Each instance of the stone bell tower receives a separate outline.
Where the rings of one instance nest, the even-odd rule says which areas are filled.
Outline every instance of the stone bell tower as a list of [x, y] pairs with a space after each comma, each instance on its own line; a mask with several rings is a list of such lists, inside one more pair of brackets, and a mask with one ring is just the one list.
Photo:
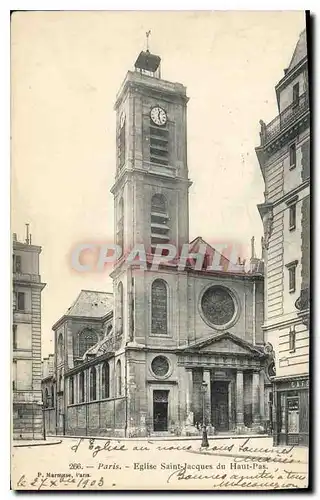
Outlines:
[[116, 304], [122, 304], [115, 313], [115, 322], [120, 324], [127, 340], [132, 338], [132, 313], [130, 309], [131, 298], [138, 293], [134, 289], [134, 278], [123, 257], [134, 247], [142, 244], [147, 254], [153, 254], [156, 245], [170, 243], [178, 249], [189, 240], [188, 190], [191, 183], [188, 178], [187, 153], [187, 101], [186, 88], [182, 84], [170, 82], [161, 78], [161, 58], [147, 50], [139, 53], [132, 71], [128, 71], [117, 95], [115, 104], [116, 118], [116, 148], [117, 152], [115, 182], [111, 190], [114, 196], [115, 229], [115, 241], [122, 249], [122, 256], [118, 259], [113, 274]]

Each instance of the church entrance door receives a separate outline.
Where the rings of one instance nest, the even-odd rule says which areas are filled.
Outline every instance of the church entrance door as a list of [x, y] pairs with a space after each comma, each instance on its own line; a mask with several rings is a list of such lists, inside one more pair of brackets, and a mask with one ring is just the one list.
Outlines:
[[229, 431], [229, 411], [228, 390], [228, 386], [229, 382], [225, 381], [214, 381], [211, 386], [212, 388], [211, 400], [212, 402], [212, 421], [214, 426], [217, 431]]
[[153, 426], [155, 432], [164, 431], [168, 431], [168, 395], [169, 391], [153, 390]]

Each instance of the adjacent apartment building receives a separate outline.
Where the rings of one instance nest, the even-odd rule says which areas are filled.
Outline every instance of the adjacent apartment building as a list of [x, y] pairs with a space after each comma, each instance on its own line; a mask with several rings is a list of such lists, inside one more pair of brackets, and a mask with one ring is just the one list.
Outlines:
[[41, 439], [43, 435], [43, 427], [41, 381], [42, 376], [41, 365], [41, 292], [45, 286], [39, 274], [39, 256], [41, 252], [41, 247], [31, 244], [31, 235], [27, 233], [27, 237], [24, 243], [17, 241], [17, 235], [13, 234], [13, 310], [12, 333], [12, 394], [13, 412], [12, 417], [13, 433], [13, 439]]
[[265, 184], [265, 202], [258, 207], [263, 222], [264, 230], [265, 289], [265, 317], [263, 326], [265, 337], [272, 345], [274, 353], [273, 392], [269, 403], [272, 408], [274, 444], [297, 444], [304, 445], [308, 444], [309, 426], [309, 252], [310, 228], [310, 124], [307, 43], [305, 30], [300, 35], [288, 68], [284, 71], [284, 75], [275, 88], [278, 105], [278, 115], [267, 125], [261, 120], [260, 145], [256, 150]]

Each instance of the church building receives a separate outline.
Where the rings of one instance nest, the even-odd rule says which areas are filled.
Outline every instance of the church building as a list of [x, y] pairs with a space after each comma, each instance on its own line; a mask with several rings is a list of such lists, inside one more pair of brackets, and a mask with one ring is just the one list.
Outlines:
[[[53, 403], [57, 416], [56, 433], [75, 435], [135, 436], [166, 435], [196, 435], [201, 424], [205, 422], [210, 433], [248, 433], [265, 431], [269, 417], [269, 394], [271, 387], [268, 372], [273, 361], [270, 346], [265, 344], [262, 327], [264, 312], [264, 279], [260, 260], [253, 257], [250, 271], [246, 272], [243, 266], [233, 267], [226, 257], [220, 256], [220, 269], [207, 265], [218, 253], [198, 237], [188, 245], [190, 254], [196, 253], [202, 245], [206, 246], [205, 262], [200, 269], [188, 263], [184, 267], [174, 260], [154, 268], [152, 261], [157, 246], [169, 244], [180, 250], [189, 240], [189, 179], [187, 157], [187, 94], [184, 85], [163, 80], [160, 73], [160, 57], [147, 51], [140, 52], [133, 71], [128, 71], [116, 98], [117, 163], [113, 187], [115, 222], [115, 242], [122, 250], [111, 274], [113, 281], [113, 299], [102, 294], [103, 308], [92, 292], [82, 291], [86, 314], [79, 309], [76, 314], [66, 315], [55, 324], [55, 378], [58, 385], [57, 398]], [[147, 261], [145, 268], [126, 258], [132, 248], [146, 248]]]

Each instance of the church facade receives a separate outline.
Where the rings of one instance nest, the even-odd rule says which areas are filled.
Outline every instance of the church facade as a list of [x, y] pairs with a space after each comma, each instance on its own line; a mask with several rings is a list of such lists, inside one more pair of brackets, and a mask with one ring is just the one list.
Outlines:
[[[134, 71], [128, 71], [116, 99], [117, 164], [113, 190], [115, 211], [115, 242], [122, 250], [111, 274], [113, 281], [113, 299], [93, 317], [88, 318], [80, 309], [64, 317], [55, 324], [55, 373], [51, 380], [57, 384], [57, 396], [50, 411], [56, 414], [56, 434], [121, 436], [180, 435], [198, 434], [200, 426], [205, 422], [209, 432], [264, 432], [270, 419], [269, 398], [271, 387], [268, 375], [273, 356], [270, 346], [265, 344], [262, 327], [264, 311], [264, 286], [263, 273], [258, 259], [254, 259], [249, 273], [241, 266], [231, 268], [228, 260], [199, 238], [189, 244], [189, 254], [196, 254], [201, 246], [206, 248], [204, 263], [199, 268], [188, 261], [186, 266], [181, 266], [174, 258], [154, 268], [153, 263], [160, 249], [163, 256], [167, 255], [169, 244], [180, 250], [189, 240], [189, 181], [187, 159], [187, 89], [181, 84], [160, 79], [160, 58], [147, 51], [139, 54]], [[126, 258], [133, 248], [144, 248], [146, 252], [146, 266]], [[94, 311], [93, 299], [89, 298], [85, 310]], [[209, 265], [218, 257], [220, 269]], [[63, 329], [63, 340], [58, 340]]]

